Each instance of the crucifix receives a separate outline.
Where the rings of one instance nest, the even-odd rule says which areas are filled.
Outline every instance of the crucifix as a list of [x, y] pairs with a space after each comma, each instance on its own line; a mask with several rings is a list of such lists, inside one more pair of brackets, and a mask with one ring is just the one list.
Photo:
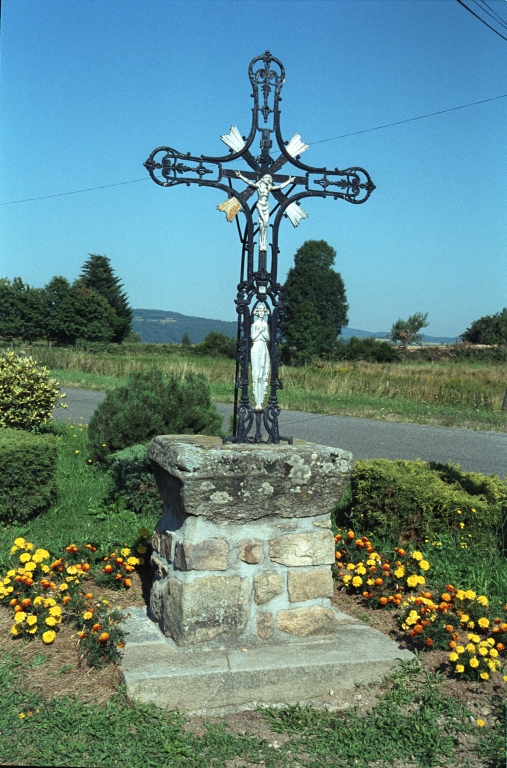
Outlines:
[[[249, 66], [249, 77], [253, 91], [252, 123], [248, 136], [243, 136], [235, 125], [220, 138], [229, 148], [229, 154], [222, 156], [193, 156], [166, 146], [156, 148], [144, 164], [152, 179], [163, 187], [196, 184], [222, 190], [228, 197], [216, 207], [226, 214], [227, 221], [236, 223], [242, 247], [240, 280], [235, 301], [238, 320], [233, 436], [227, 439], [235, 443], [262, 442], [261, 425], [265, 428], [269, 443], [279, 444], [281, 439], [292, 443], [292, 438], [280, 437], [278, 422], [280, 410], [276, 391], [284, 387], [279, 374], [280, 359], [279, 350], [286, 308], [283, 287], [277, 280], [278, 260], [278, 232], [282, 218], [287, 217], [295, 228], [309, 215], [299, 204], [306, 197], [330, 197], [356, 204], [364, 203], [375, 188], [369, 174], [360, 167], [330, 170], [304, 164], [299, 156], [309, 148], [297, 133], [287, 143], [283, 140], [280, 128], [280, 96], [286, 73], [281, 62], [267, 51], [252, 60]], [[242, 159], [251, 170], [241, 170], [224, 167], [228, 163]], [[255, 157], [251, 150], [256, 134], [260, 134], [260, 153]], [[274, 137], [280, 154], [274, 159], [270, 153]], [[252, 369], [253, 406], [249, 397], [250, 364]], [[279, 173], [288, 162], [296, 175]], [[237, 216], [241, 212], [244, 217], [244, 227], [240, 225]], [[256, 191], [258, 200], [250, 205], [249, 200]], [[247, 184], [246, 188], [238, 189], [233, 182]], [[269, 384], [268, 403], [263, 406]], [[249, 436], [255, 420], [255, 435]], [[268, 271], [268, 247], [271, 255]], [[256, 235], [258, 239], [257, 259], [256, 254]], [[271, 208], [270, 194], [275, 202]]]

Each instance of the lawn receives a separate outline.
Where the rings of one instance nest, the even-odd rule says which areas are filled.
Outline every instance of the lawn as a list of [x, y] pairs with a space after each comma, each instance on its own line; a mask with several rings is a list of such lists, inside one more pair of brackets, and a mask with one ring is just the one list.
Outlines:
[[[447, 650], [418, 651], [420, 664], [403, 665], [384, 684], [334, 693], [313, 707], [289, 707], [279, 710], [266, 709], [218, 718], [195, 718], [128, 701], [115, 664], [90, 666], [73, 621], [62, 620], [55, 641], [45, 644], [39, 637], [29, 641], [11, 635], [13, 609], [5, 601], [0, 607], [0, 764], [68, 766], [210, 766], [227, 768], [305, 766], [362, 767], [366, 768], [450, 765], [499, 768], [505, 764], [505, 683], [498, 672], [487, 680], [466, 681], [453, 674]], [[154, 529], [155, 517], [134, 514], [108, 502], [109, 482], [103, 471], [88, 460], [86, 425], [69, 423], [59, 427], [58, 502], [47, 512], [23, 526], [5, 526], [0, 533], [0, 573], [18, 564], [20, 550], [11, 554], [12, 543], [19, 538], [50, 551], [52, 557], [64, 556], [67, 545], [94, 545], [100, 558], [128, 546], [133, 552], [139, 528]], [[439, 583], [452, 579], [455, 586], [487, 593], [495, 612], [504, 606], [507, 577], [505, 561], [497, 552], [487, 561], [453, 541], [416, 542], [431, 565], [430, 572]], [[110, 583], [99, 583], [103, 562], [95, 564], [90, 568], [77, 590], [109, 601], [111, 609], [144, 604], [149, 592], [150, 571], [147, 563], [133, 572], [130, 588], [113, 589]], [[336, 585], [335, 604], [417, 651], [418, 641], [400, 629], [395, 610], [372, 609], [361, 595], [352, 594], [338, 578]], [[391, 546], [380, 541], [375, 546]]]

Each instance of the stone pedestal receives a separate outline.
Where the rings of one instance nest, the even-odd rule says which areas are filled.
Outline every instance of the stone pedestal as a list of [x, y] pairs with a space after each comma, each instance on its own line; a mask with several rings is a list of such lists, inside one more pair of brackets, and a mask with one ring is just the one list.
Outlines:
[[155, 580], [151, 591], [150, 612], [164, 634], [181, 647], [252, 647], [301, 641], [305, 638], [329, 635], [336, 630], [337, 620], [330, 601], [333, 589], [331, 570], [335, 549], [329, 513], [340, 497], [349, 479], [352, 466], [352, 455], [342, 450], [295, 440], [294, 445], [250, 445], [222, 444], [219, 438], [180, 435], [156, 437], [147, 449], [164, 504], [164, 511], [153, 536]]

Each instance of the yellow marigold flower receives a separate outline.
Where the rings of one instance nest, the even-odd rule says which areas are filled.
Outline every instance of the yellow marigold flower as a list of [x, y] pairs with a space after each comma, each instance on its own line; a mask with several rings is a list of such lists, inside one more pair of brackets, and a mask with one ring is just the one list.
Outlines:
[[42, 563], [41, 568], [44, 573], [46, 573], [50, 572], [50, 568], [47, 564], [43, 564]]
[[471, 642], [475, 643], [479, 643], [480, 641], [480, 636], [476, 634], [468, 634], [467, 637]]
[[39, 605], [43, 603], [44, 602], [44, 598], [42, 596], [38, 595], [34, 598], [33, 603], [35, 605]]
[[477, 726], [482, 727], [486, 726], [485, 725], [485, 721], [481, 719], [477, 719], [476, 722]]
[[402, 578], [405, 574], [405, 570], [404, 566], [400, 566], [402, 567], [397, 568], [394, 572], [395, 577], [399, 579]]
[[21, 719], [24, 719], [25, 717], [25, 713], [21, 712], [19, 715], [20, 720]]
[[19, 537], [14, 540], [14, 545], [19, 548], [25, 546], [25, 539], [21, 537]]
[[130, 555], [131, 550], [128, 548], [126, 547], [121, 550], [121, 554], [125, 557], [126, 557], [129, 555]]
[[474, 644], [473, 643], [469, 643], [465, 646], [465, 650], [470, 653], [475, 653], [475, 651], [476, 649]]
[[495, 640], [491, 637], [485, 641], [488, 645], [493, 646], [495, 645]]
[[25, 545], [25, 549], [30, 550], [34, 549], [34, 545], [31, 543], [26, 542]]
[[76, 455], [80, 453], [80, 451], [79, 450], [75, 450], [75, 453]]
[[31, 634], [35, 634], [37, 631], [37, 626], [33, 626], [32, 628], [27, 630], [28, 633]]
[[472, 657], [469, 662], [469, 665], [473, 668], [477, 668], [479, 665], [479, 661], [476, 657]]
[[37, 622], [37, 616], [33, 615], [31, 615], [27, 617], [27, 624], [31, 626], [35, 625]]
[[56, 605], [56, 600], [53, 598], [46, 598], [44, 601], [44, 607], [46, 608], [51, 607]]
[[25, 563], [26, 563], [31, 560], [31, 555], [27, 552], [23, 552], [19, 557], [20, 562]]
[[420, 568], [424, 571], [427, 571], [430, 567], [430, 566], [429, 562], [423, 559], [419, 563]]
[[54, 626], [58, 623], [56, 618], [53, 616], [49, 616], [45, 619], [45, 623], [49, 626]]
[[34, 561], [31, 560], [25, 564], [25, 571], [29, 571], [31, 572], [36, 569], [37, 565]]
[[484, 607], [488, 605], [489, 602], [487, 597], [483, 595], [481, 595], [477, 597], [477, 602]]
[[459, 600], [463, 600], [465, 597], [465, 592], [462, 590], [458, 589], [455, 593], [455, 595]]
[[486, 617], [481, 617], [478, 621], [479, 626], [482, 628], [486, 628], [488, 627], [490, 623], [489, 619], [485, 618]]
[[93, 614], [92, 612], [88, 611], [87, 611], [83, 613], [83, 618], [86, 620], [88, 620], [92, 618]]
[[56, 606], [52, 606], [49, 611], [50, 615], [56, 617], [61, 615], [61, 610], [60, 606], [54, 605]]
[[59, 591], [64, 591], [68, 589], [68, 584], [66, 583], [61, 583], [59, 587]]
[[469, 590], [465, 591], [465, 597], [470, 600], [474, 599], [476, 597], [476, 593], [472, 590]]
[[14, 569], [10, 569], [7, 573], [6, 576], [10, 578], [14, 577], [16, 575], [16, 571]]
[[453, 652], [449, 654], [449, 660], [454, 662], [458, 660], [459, 658], [458, 654], [455, 652]]
[[78, 571], [78, 569], [74, 566], [72, 565], [67, 567], [67, 573], [71, 574], [72, 575], [76, 574]]
[[127, 559], [127, 564], [131, 565], [135, 565], [134, 566], [138, 564], [138, 558], [133, 556], [132, 556]]
[[347, 566], [347, 570], [355, 570], [355, 564], [351, 563], [350, 562]]
[[374, 580], [370, 578], [370, 579], [367, 580], [367, 585], [369, 586], [373, 586], [375, 582], [374, 581]]
[[458, 673], [463, 673], [465, 669], [464, 665], [460, 664], [457, 664], [455, 668], [455, 671]]
[[50, 557], [50, 553], [45, 549], [43, 548], [39, 548], [36, 550], [36, 554], [40, 555], [43, 559], [47, 559]]
[[418, 561], [420, 561], [424, 558], [423, 557], [422, 553], [418, 551], [414, 551], [411, 556], [414, 559]]
[[487, 656], [489, 652], [487, 647], [481, 647], [478, 649], [478, 653], [482, 656]]
[[361, 577], [359, 576], [354, 576], [352, 579], [352, 584], [354, 587], [358, 587], [362, 585], [363, 583], [363, 581]]
[[19, 635], [19, 629], [17, 625], [15, 624], [11, 627], [11, 631], [10, 629], [11, 634], [15, 636]]
[[370, 558], [366, 561], [366, 565], [370, 567], [374, 566], [376, 562], [375, 560]]
[[343, 576], [343, 582], [346, 584], [344, 585], [348, 585], [352, 579], [352, 576], [348, 575], [344, 575], [346, 576]]
[[469, 621], [467, 625], [467, 627], [471, 629], [475, 628], [475, 622], [473, 621]]
[[467, 623], [469, 620], [469, 616], [465, 614], [462, 614], [461, 618], [460, 616], [460, 622], [463, 624]]
[[19, 547], [16, 546], [12, 546], [10, 550], [10, 553], [11, 555], [18, 551]]
[[[356, 568], [356, 573], [359, 575], [364, 575], [366, 574], [366, 570], [364, 566], [360, 565], [360, 566]], [[129, 560], [131, 559], [130, 557]]]
[[494, 658], [498, 657], [498, 651], [494, 648], [490, 648], [489, 653], [490, 656]]
[[418, 582], [416, 577], [417, 576], [413, 575], [407, 578], [406, 582], [409, 587], [414, 587], [416, 586]]
[[42, 634], [42, 639], [45, 644], [50, 644], [55, 641], [56, 636], [56, 632], [53, 630], [48, 630]]
[[27, 614], [23, 611], [19, 611], [21, 612], [16, 613], [14, 619], [15, 623], [21, 623], [27, 618]]
[[4, 578], [3, 583], [5, 585], [7, 585], [11, 583], [11, 579], [9, 577], [5, 577], [7, 578]]

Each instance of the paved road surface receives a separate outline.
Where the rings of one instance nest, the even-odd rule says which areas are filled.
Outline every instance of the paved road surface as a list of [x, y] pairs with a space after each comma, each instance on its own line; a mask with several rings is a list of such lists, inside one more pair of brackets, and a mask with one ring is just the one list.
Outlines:
[[[352, 452], [354, 458], [422, 459], [428, 461], [459, 463], [464, 470], [507, 477], [507, 434], [392, 422], [377, 421], [352, 417], [332, 416], [299, 412], [283, 411], [280, 417], [280, 430], [281, 434], [335, 447], [339, 447]], [[86, 390], [66, 389], [69, 411], [58, 409], [55, 413], [55, 418], [64, 421], [70, 418], [71, 422], [81, 417], [86, 424], [94, 410], [104, 397], [106, 393]], [[217, 408], [224, 416], [224, 430], [228, 431], [228, 417], [232, 412], [232, 405], [217, 404]]]

